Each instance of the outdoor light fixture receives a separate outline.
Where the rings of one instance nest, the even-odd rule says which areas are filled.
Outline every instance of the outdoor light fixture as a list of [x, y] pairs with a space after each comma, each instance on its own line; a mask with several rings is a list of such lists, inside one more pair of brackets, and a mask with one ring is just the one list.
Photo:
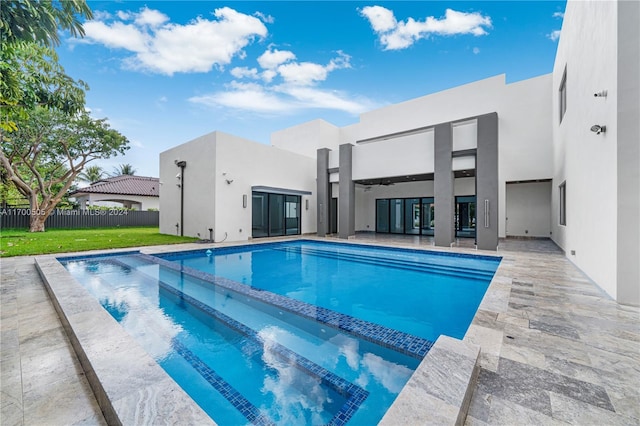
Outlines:
[[309, 208], [309, 201], [307, 198], [305, 201], [305, 209], [308, 210]]
[[245, 194], [243, 194], [243, 208], [246, 208], [247, 206], [247, 195]]
[[603, 126], [597, 124], [592, 126], [591, 126], [590, 130], [595, 133], [598, 134], [600, 134], [606, 132], [606, 126], [603, 125]]

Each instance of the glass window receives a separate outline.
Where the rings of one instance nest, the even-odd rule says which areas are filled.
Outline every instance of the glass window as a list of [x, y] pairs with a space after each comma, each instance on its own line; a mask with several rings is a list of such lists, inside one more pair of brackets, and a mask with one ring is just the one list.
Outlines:
[[566, 181], [559, 186], [559, 225], [566, 225]]
[[269, 236], [280, 236], [284, 235], [284, 200], [285, 196], [281, 194], [269, 194]]
[[268, 236], [268, 207], [268, 194], [255, 192], [252, 195], [252, 237], [256, 238]]
[[301, 196], [287, 195], [285, 201], [285, 215], [286, 235], [295, 235], [300, 234], [300, 203]]
[[566, 66], [565, 68], [559, 89], [559, 105], [560, 121], [561, 123], [567, 108], [567, 94], [566, 89], [567, 91], [566, 83], [567, 85], [566, 78], [567, 80]]
[[403, 199], [390, 199], [390, 233], [404, 233], [404, 221], [403, 208], [404, 206]]
[[389, 232], [389, 199], [380, 199], [376, 201], [376, 232], [385, 233]]
[[410, 234], [420, 234], [420, 223], [421, 219], [420, 212], [420, 198], [414, 198], [412, 199], [404, 199], [405, 205], [404, 211], [405, 213], [405, 217], [404, 221], [405, 225], [405, 233]]

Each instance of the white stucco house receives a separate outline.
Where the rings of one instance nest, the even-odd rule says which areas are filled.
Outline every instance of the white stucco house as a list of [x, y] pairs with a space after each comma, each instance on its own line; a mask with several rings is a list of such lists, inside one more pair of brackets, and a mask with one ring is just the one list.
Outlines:
[[640, 305], [640, 31], [640, 3], [633, 1], [570, 1], [567, 5], [553, 73], [509, 84], [500, 75], [361, 114], [357, 122], [341, 128], [319, 119], [273, 133], [270, 147], [217, 131], [160, 153], [160, 231], [233, 242], [266, 236], [306, 234], [349, 236], [361, 231], [432, 236], [436, 246], [449, 246], [458, 238], [474, 238], [477, 249], [496, 250], [504, 237], [549, 238], [565, 251], [566, 256], [618, 302]]

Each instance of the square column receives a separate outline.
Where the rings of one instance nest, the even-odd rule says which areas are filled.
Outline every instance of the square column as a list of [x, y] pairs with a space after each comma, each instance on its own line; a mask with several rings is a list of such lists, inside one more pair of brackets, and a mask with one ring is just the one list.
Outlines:
[[326, 148], [317, 149], [317, 210], [317, 235], [323, 237], [327, 235], [329, 231], [329, 214], [330, 196], [329, 171], [329, 154], [330, 150]]
[[435, 166], [434, 181], [435, 224], [434, 228], [435, 242], [436, 246], [450, 247], [453, 242], [455, 237], [454, 220], [455, 199], [454, 194], [454, 177], [452, 169], [452, 159], [453, 137], [452, 126], [450, 122], [435, 126], [434, 133]]
[[339, 146], [339, 186], [338, 209], [338, 233], [340, 238], [346, 239], [350, 236], [355, 235], [355, 184], [352, 178], [352, 151], [353, 145], [349, 144], [344, 144]]
[[476, 189], [476, 228], [477, 248], [484, 250], [497, 250], [498, 242], [498, 116], [495, 112], [477, 117], [477, 128]]

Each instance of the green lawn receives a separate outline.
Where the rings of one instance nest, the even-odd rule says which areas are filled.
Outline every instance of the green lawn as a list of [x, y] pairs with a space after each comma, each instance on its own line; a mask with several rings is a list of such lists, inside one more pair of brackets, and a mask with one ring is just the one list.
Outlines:
[[23, 229], [1, 229], [0, 234], [0, 257], [60, 253], [91, 250], [145, 246], [154, 245], [171, 244], [197, 241], [196, 238], [160, 234], [158, 227], [121, 227], [117, 228], [64, 229], [52, 229], [39, 233], [31, 233]]

